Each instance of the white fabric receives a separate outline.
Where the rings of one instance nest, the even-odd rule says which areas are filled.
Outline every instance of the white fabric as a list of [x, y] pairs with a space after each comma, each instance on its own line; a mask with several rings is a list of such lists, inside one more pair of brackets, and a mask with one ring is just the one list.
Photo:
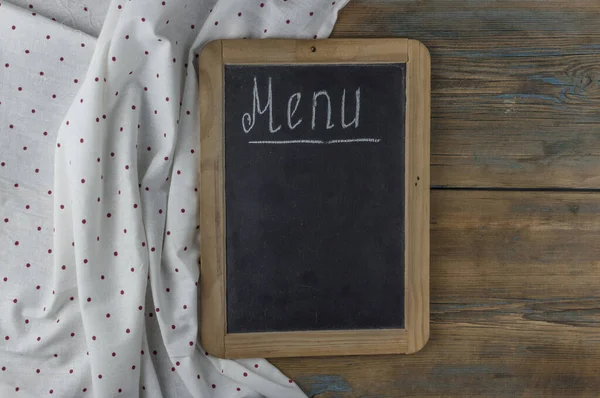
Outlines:
[[[249, 1], [118, 0], [98, 2], [96, 20], [85, 15], [91, 10], [82, 3], [54, 0], [66, 7], [59, 10], [42, 0], [32, 5], [17, 0], [0, 4], [0, 242], [0, 397], [84, 396], [213, 397], [304, 397], [298, 386], [264, 360], [227, 361], [210, 356], [197, 343], [197, 282], [198, 278], [197, 171], [199, 148], [196, 54], [209, 39], [239, 37], [327, 37], [333, 26], [338, 11], [348, 0], [271, 0]], [[72, 9], [86, 8], [81, 18]]]

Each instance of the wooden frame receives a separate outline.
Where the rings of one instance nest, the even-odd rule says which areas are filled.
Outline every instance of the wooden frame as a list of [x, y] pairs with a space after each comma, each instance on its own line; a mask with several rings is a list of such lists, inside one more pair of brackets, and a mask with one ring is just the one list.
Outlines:
[[[202, 344], [207, 351], [216, 356], [230, 358], [414, 353], [424, 346], [429, 336], [429, 227], [430, 207], [429, 203], [430, 113], [430, 59], [428, 50], [418, 41], [403, 39], [342, 39], [338, 40], [228, 40], [211, 42], [202, 51], [199, 61], [201, 148], [200, 181], [201, 271], [199, 317]], [[405, 329], [395, 329], [246, 333], [228, 334], [226, 324], [226, 291], [224, 173], [224, 110], [223, 77], [225, 64], [343, 64], [406, 63], [405, 212]]]

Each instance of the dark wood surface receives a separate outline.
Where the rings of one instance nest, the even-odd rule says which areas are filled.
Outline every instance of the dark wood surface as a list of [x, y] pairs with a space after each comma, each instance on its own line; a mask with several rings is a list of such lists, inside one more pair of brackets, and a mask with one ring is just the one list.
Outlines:
[[432, 185], [448, 187], [541, 187], [600, 188], [600, 123], [600, 2], [593, 0], [410, 0], [352, 0], [340, 14], [333, 37], [407, 37], [422, 41], [430, 49], [432, 61]]
[[272, 362], [297, 382], [309, 396], [318, 398], [432, 396], [572, 396], [600, 397], [600, 155], [600, 2], [593, 0], [460, 0], [355, 0], [341, 12], [333, 37], [410, 37], [427, 44], [432, 56], [432, 109], [431, 340], [421, 352], [407, 356], [390, 356], [280, 359]]

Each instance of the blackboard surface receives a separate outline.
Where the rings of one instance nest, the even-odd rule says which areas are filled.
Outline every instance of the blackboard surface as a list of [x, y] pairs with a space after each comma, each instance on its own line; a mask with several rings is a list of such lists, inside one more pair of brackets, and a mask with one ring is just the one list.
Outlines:
[[404, 215], [405, 64], [373, 64], [369, 65], [225, 65], [224, 85], [225, 159], [226, 295], [227, 333], [278, 331], [404, 328]]

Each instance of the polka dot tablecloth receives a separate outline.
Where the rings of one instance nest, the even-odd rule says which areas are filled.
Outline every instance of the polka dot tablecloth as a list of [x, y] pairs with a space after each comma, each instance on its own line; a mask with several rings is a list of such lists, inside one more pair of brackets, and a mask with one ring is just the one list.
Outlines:
[[197, 213], [199, 147], [196, 56], [201, 47], [211, 39], [241, 37], [326, 37], [331, 31], [339, 9], [348, 1], [296, 0], [237, 1], [129, 0], [98, 1], [93, 10], [81, 2], [40, 0], [32, 2], [0, 2], [0, 234], [0, 396], [124, 397], [304, 397], [298, 386], [263, 359], [228, 361], [213, 357], [197, 343], [198, 236]]

